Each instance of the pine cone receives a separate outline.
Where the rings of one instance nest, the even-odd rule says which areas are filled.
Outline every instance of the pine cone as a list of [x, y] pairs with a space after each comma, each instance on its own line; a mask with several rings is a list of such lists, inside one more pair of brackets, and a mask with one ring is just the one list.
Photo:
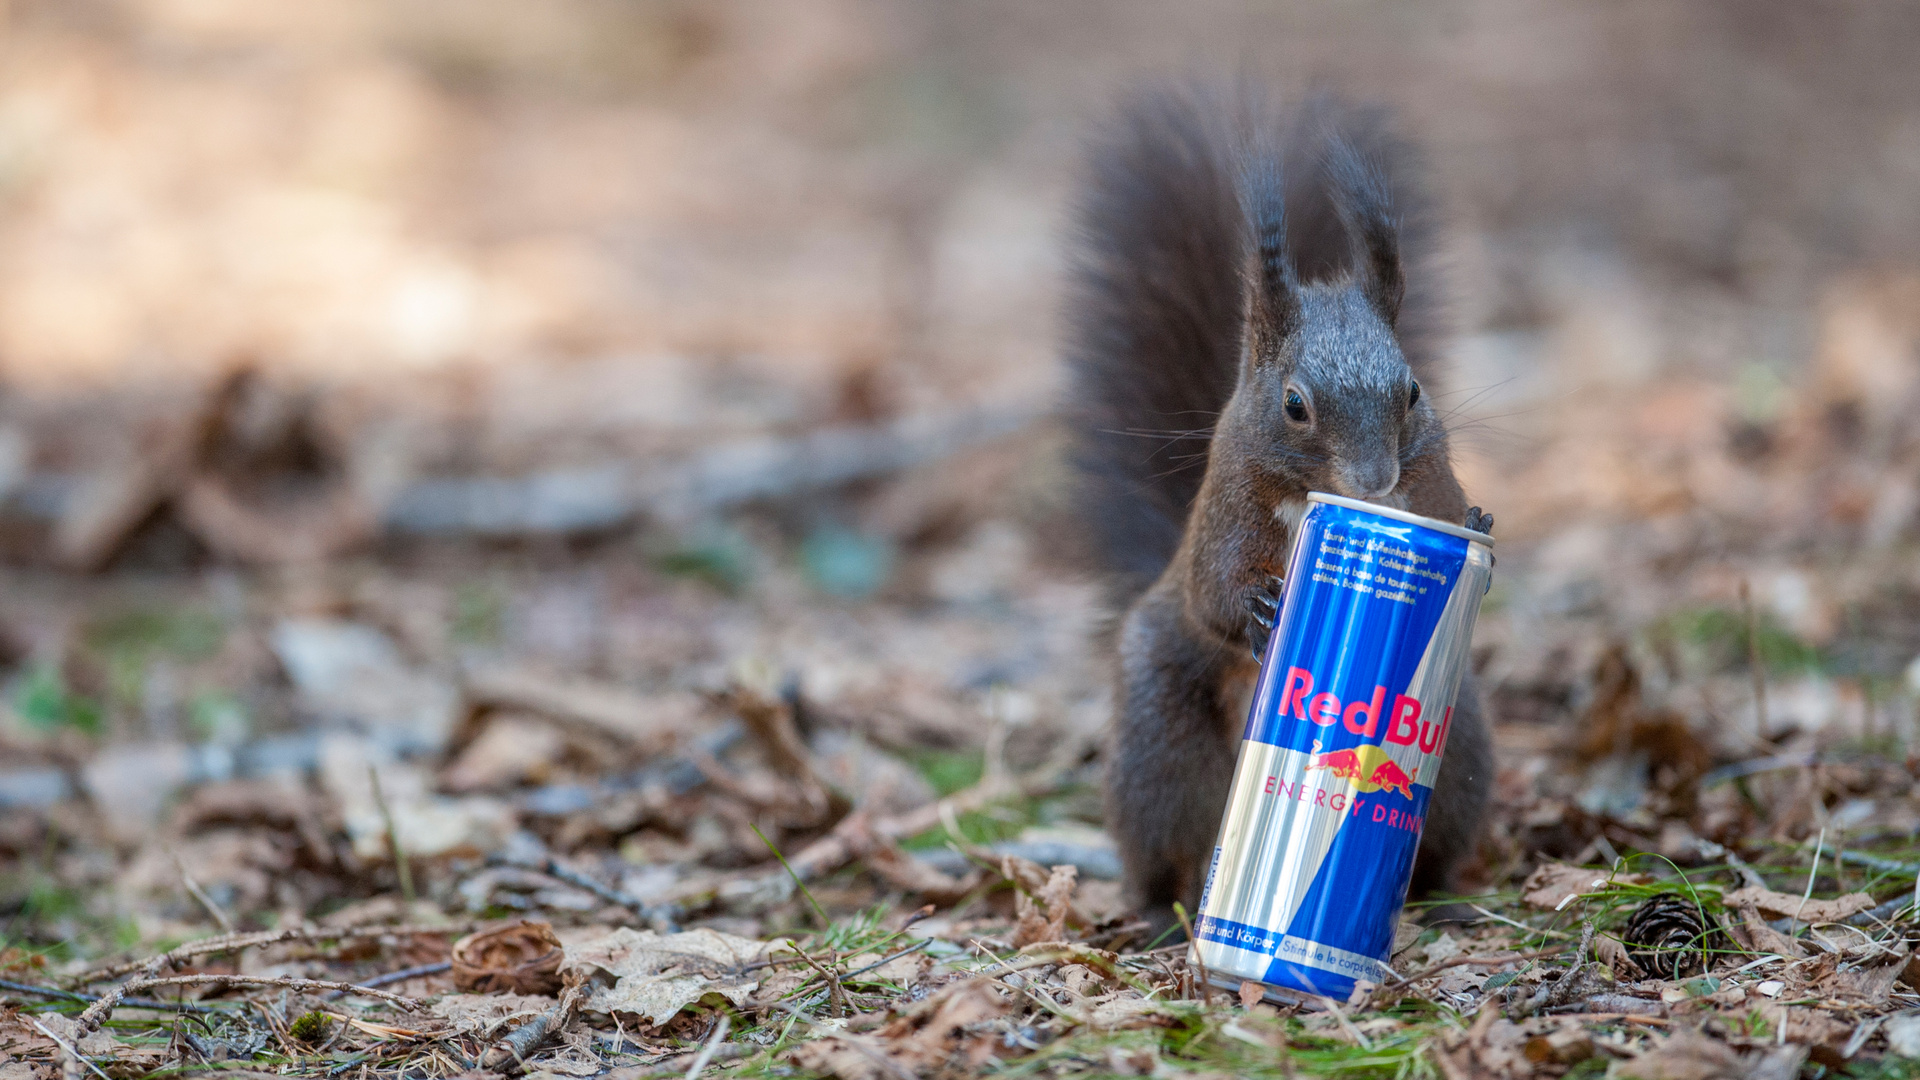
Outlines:
[[1661, 893], [1648, 898], [1630, 916], [1623, 934], [1629, 956], [1643, 971], [1663, 979], [1681, 978], [1704, 970], [1702, 949], [1710, 947], [1718, 932], [1717, 923], [1689, 898], [1679, 893]]

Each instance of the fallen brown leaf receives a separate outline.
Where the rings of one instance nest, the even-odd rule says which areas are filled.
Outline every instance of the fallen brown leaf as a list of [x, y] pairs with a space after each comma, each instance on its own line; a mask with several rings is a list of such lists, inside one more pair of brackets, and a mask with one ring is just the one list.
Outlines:
[[1749, 886], [1726, 894], [1723, 901], [1729, 909], [1752, 906], [1765, 913], [1778, 917], [1794, 918], [1803, 923], [1823, 923], [1836, 922], [1874, 907], [1876, 903], [1867, 893], [1852, 893], [1830, 900], [1808, 899], [1767, 889]]
[[974, 978], [952, 983], [888, 1023], [872, 1035], [854, 1034], [831, 1035], [802, 1044], [791, 1053], [792, 1060], [801, 1067], [848, 1080], [874, 1080], [926, 1074], [943, 1069], [977, 1070], [997, 1048], [1000, 1039], [987, 1026], [1008, 1012], [1009, 1005], [990, 979]]
[[758, 978], [742, 969], [788, 943], [783, 939], [763, 942], [704, 928], [668, 935], [622, 927], [604, 936], [568, 948], [560, 973], [570, 986], [592, 984], [592, 993], [582, 1006], [590, 1012], [627, 1017], [638, 1023], [664, 1025], [686, 1007], [711, 994], [740, 1007], [758, 989]]
[[[1053, 866], [1047, 880], [1033, 896], [1021, 891], [1017, 896], [1016, 908], [1019, 920], [1012, 943], [1017, 947], [1047, 942], [1063, 941], [1077, 875], [1077, 868], [1070, 865]], [[1012, 856], [1007, 856], [1003, 871], [1010, 879], [1015, 876], [1011, 866]]]
[[1606, 870], [1580, 867], [1550, 862], [1538, 866], [1522, 885], [1522, 900], [1529, 905], [1546, 910], [1557, 910], [1571, 897], [1601, 888], [1612, 882], [1627, 884], [1647, 884], [1653, 879], [1647, 874], [1613, 874]]
[[547, 922], [523, 921], [506, 926], [468, 935], [455, 943], [452, 950], [452, 973], [456, 988], [473, 993], [506, 993], [550, 995], [558, 992], [562, 984], [559, 972], [564, 955], [561, 943]]

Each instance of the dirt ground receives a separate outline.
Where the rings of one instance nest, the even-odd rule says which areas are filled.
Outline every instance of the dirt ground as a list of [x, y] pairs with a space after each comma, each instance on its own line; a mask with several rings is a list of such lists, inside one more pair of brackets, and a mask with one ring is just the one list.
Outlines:
[[[1899, 1077], [1920, 1069], [1920, 756], [1920, 73], [1920, 16], [1870, 3], [954, 3], [418, 0], [272, 6], [227, 0], [11, 0], [0, 29], [0, 1080], [167, 1075], [942, 1076]], [[1441, 204], [1456, 336], [1442, 401], [1469, 496], [1499, 516], [1498, 567], [1473, 650], [1498, 728], [1496, 814], [1444, 922], [1410, 908], [1386, 983], [1346, 1001], [1261, 1002], [1255, 987], [1217, 989], [1122, 909], [1099, 803], [1109, 675], [1101, 584], [1082, 569], [1056, 410], [1063, 241], [1082, 143], [1123, 92], [1151, 78], [1243, 77], [1381, 102], [1425, 154]]]

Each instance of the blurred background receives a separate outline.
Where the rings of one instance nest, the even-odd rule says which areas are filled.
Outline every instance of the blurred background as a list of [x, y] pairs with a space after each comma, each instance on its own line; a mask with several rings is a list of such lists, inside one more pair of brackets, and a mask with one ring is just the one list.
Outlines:
[[828, 824], [746, 782], [782, 778], [741, 734], [740, 700], [785, 701], [826, 773], [907, 808], [1001, 768], [1065, 767], [1072, 782], [963, 821], [979, 840], [1059, 844], [1099, 878], [1098, 745], [1108, 710], [1098, 585], [1077, 571], [1054, 406], [1063, 240], [1082, 140], [1122, 92], [1149, 77], [1258, 75], [1290, 93], [1321, 85], [1389, 106], [1426, 155], [1444, 214], [1458, 344], [1443, 392], [1469, 497], [1499, 515], [1500, 563], [1475, 650], [1502, 726], [1501, 813], [1473, 881], [1497, 889], [1539, 854], [1585, 860], [1628, 846], [1694, 859], [1699, 838], [1902, 835], [1919, 823], [1906, 764], [1920, 682], [1920, 72], [1920, 9], [1890, 4], [1465, 0], [1255, 3], [510, 0], [13, 0], [0, 6], [0, 909], [8, 938], [112, 942], [207, 920], [178, 869], [243, 922], [306, 917], [379, 895], [396, 881], [369, 766], [431, 897], [478, 912], [569, 894], [558, 881], [473, 874], [476, 857], [530, 844], [593, 864], [632, 893], [743, 921], [715, 882], [767, 856], [748, 826], [797, 845]]

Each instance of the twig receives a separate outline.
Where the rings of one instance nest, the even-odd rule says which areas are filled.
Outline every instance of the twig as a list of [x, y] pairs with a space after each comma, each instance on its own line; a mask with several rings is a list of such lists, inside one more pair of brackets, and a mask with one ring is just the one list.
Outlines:
[[172, 858], [188, 892], [210, 915], [223, 934], [234, 934], [234, 928], [231, 920], [222, 908], [207, 895], [188, 870], [184, 862], [177, 853], [169, 849], [168, 853]]
[[1585, 1006], [1595, 1004], [1608, 1005], [1618, 999], [1633, 1000], [1624, 995], [1602, 995], [1594, 996], [1586, 1001], [1547, 1009], [1542, 1012], [1557, 1015], [1577, 1015], [1581, 1020], [1595, 1022], [1611, 1020], [1657, 1026], [1671, 1026], [1672, 1020], [1647, 1014], [1627, 1011], [1586, 1011]]
[[1469, 906], [1484, 916], [1528, 932], [1529, 934], [1567, 939], [1572, 939], [1574, 935], [1565, 932], [1533, 927], [1508, 917], [1498, 914], [1479, 905], [1469, 903]]
[[[450, 960], [434, 963], [420, 965], [382, 974], [365, 980], [355, 985], [366, 988], [374, 988], [405, 981], [414, 978], [441, 973], [450, 970], [451, 966]], [[328, 994], [324, 1000], [335, 1000], [345, 995], [345, 991], [335, 991]]]
[[1043, 767], [1016, 780], [984, 779], [970, 788], [893, 816], [871, 820], [858, 811], [849, 814], [827, 834], [801, 850], [789, 862], [789, 871], [804, 881], [832, 872], [863, 855], [875, 839], [897, 840], [923, 833], [941, 825], [943, 810], [959, 814], [975, 810], [1006, 797], [1039, 798], [1057, 791], [1067, 772], [1057, 767]]
[[1192, 924], [1182, 902], [1174, 901], [1173, 910], [1185, 932], [1190, 946], [1190, 955], [1199, 972], [1200, 1000], [1203, 1007], [1209, 1005], [1211, 988], [1207, 971], [1204, 961], [1200, 959], [1200, 946]]
[[171, 966], [173, 953], [165, 953], [151, 959], [140, 969], [137, 977], [114, 986], [84, 1010], [77, 1019], [76, 1037], [83, 1039], [100, 1025], [134, 988], [143, 988], [142, 980], [151, 978], [158, 972]]
[[1589, 965], [1587, 955], [1597, 928], [1591, 920], [1584, 924], [1579, 946], [1576, 948], [1574, 963], [1552, 983], [1544, 985], [1523, 1001], [1516, 1003], [1514, 1012], [1516, 1019], [1529, 1016], [1542, 1010], [1567, 1003], [1584, 982], [1584, 976]]
[[1462, 966], [1497, 966], [1512, 962], [1520, 962], [1557, 957], [1565, 954], [1566, 948], [1556, 948], [1504, 957], [1479, 957], [1459, 956], [1435, 964], [1427, 968], [1396, 979], [1380, 988], [1382, 992], [1396, 989], [1424, 980], [1450, 968]]
[[155, 960], [162, 960], [167, 964], [177, 964], [206, 955], [267, 946], [297, 940], [320, 941], [345, 941], [388, 936], [402, 937], [427, 934], [453, 937], [465, 934], [488, 925], [487, 919], [440, 925], [412, 924], [342, 928], [302, 927], [218, 936], [185, 943], [160, 956], [112, 965], [83, 974], [76, 982], [83, 985], [140, 971]]
[[[827, 981], [831, 1011], [830, 1015], [835, 1018], [847, 1016], [847, 1005], [845, 993], [838, 977], [828, 968], [821, 965], [815, 958], [803, 952], [799, 955]], [[837, 957], [833, 957], [830, 950], [830, 962], [837, 962]]]
[[291, 977], [274, 977], [221, 973], [194, 974], [136, 979], [121, 984], [121, 988], [142, 989], [163, 986], [221, 984], [282, 987], [295, 990], [312, 991], [338, 990], [348, 994], [377, 998], [408, 1012], [416, 1011], [422, 1006], [419, 1001], [362, 985], [332, 980], [316, 980]]
[[108, 1076], [88, 1058], [83, 1055], [72, 1045], [49, 1029], [36, 1018], [32, 1018], [32, 1025], [53, 1041], [72, 1060], [84, 1064], [103, 1080], [111, 1080]]
[[723, 1014], [719, 1019], [713, 1031], [691, 1064], [685, 1075], [688, 1080], [695, 1080], [711, 1060], [717, 1048], [724, 1040], [730, 1028], [732, 1018]]
[[[91, 1003], [98, 1000], [100, 996], [4, 980], [0, 980], [0, 988], [33, 995], [82, 1003]], [[121, 999], [121, 1007], [196, 1013], [212, 1013], [220, 1010], [191, 1003], [162, 1001], [148, 998], [128, 997]]]
[[384, 823], [386, 836], [391, 855], [394, 861], [403, 898], [409, 910], [416, 899], [409, 861], [400, 840], [394, 817], [384, 796], [376, 767], [370, 762], [368, 768], [372, 796]]
[[1746, 617], [1749, 659], [1754, 692], [1756, 724], [1755, 734], [1758, 739], [1766, 740], [1768, 726], [1768, 714], [1766, 694], [1766, 673], [1759, 643], [1759, 629], [1757, 612], [1752, 602], [1749, 581], [1743, 577], [1739, 587], [1739, 593]]
[[1807, 884], [1800, 904], [1790, 922], [1789, 936], [1793, 935], [1793, 927], [1798, 924], [1800, 915], [1810, 899], [1817, 877], [1818, 867], [1824, 845], [1824, 839], [1826, 830], [1824, 826], [1820, 832], [1809, 873]]
[[848, 973], [842, 977], [843, 981], [884, 966], [898, 959], [917, 952], [928, 947], [932, 944], [933, 938], [923, 938], [914, 945]]
[[479, 1067], [488, 1071], [505, 1072], [509, 1067], [523, 1064], [527, 1056], [551, 1035], [565, 1027], [578, 1003], [580, 993], [577, 987], [566, 990], [558, 1003], [515, 1029], [482, 1056]]
[[1370, 1051], [1372, 1047], [1371, 1041], [1354, 1025], [1335, 1001], [1330, 998], [1322, 998], [1323, 1002], [1328, 1011], [1332, 1013], [1341, 1027], [1351, 1035], [1362, 1048]]
[[632, 910], [657, 933], [666, 934], [677, 932], [679, 928], [675, 919], [677, 912], [672, 905], [651, 905], [627, 892], [605, 884], [580, 871], [572, 869], [551, 856], [532, 862], [516, 862], [496, 856], [488, 859], [489, 865], [509, 865], [532, 869], [570, 885], [584, 890], [603, 900]]

